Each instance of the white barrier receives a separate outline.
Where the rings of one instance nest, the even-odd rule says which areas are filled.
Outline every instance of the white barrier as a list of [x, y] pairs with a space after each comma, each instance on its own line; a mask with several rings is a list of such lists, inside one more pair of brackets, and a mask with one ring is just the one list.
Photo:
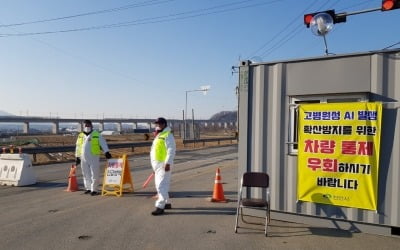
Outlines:
[[33, 170], [32, 164], [30, 158], [27, 154], [0, 154], [0, 185], [21, 186], [31, 185], [36, 183], [36, 177]]

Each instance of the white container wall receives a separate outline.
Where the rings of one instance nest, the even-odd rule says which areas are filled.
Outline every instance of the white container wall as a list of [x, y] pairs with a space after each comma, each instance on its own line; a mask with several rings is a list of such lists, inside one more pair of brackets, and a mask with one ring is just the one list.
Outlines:
[[[400, 227], [400, 116], [399, 112], [400, 102], [400, 49], [331, 56], [285, 61], [258, 63], [242, 61], [239, 68], [239, 176], [246, 171], [256, 171], [267, 172], [270, 176], [272, 218], [351, 230], [390, 235], [398, 234]], [[382, 128], [378, 191], [378, 212], [373, 211], [297, 201], [297, 156], [295, 138], [293, 129], [294, 105], [303, 101], [316, 101], [324, 102], [357, 101], [383, 101]]]

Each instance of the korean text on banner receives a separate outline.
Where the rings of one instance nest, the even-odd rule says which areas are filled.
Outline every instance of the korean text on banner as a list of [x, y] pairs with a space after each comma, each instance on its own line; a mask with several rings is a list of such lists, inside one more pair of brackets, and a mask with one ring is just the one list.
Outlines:
[[366, 103], [358, 102], [354, 103], [301, 104], [299, 108], [298, 127], [298, 177], [297, 190], [298, 200], [372, 210], [377, 210], [377, 200], [381, 123], [382, 103]]

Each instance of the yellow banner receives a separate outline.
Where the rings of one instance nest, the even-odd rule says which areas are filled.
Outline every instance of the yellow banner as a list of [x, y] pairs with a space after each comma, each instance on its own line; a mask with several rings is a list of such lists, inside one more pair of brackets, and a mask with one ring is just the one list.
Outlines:
[[303, 104], [299, 105], [298, 130], [298, 192], [297, 196], [298, 200], [349, 207], [377, 210], [377, 200], [381, 123], [382, 103], [365, 103], [357, 102], [351, 103]]

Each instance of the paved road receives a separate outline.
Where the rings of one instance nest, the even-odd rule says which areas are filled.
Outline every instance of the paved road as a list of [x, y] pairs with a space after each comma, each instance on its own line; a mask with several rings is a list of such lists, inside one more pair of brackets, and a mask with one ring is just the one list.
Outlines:
[[[378, 236], [310, 226], [273, 220], [269, 230], [269, 237], [263, 236], [263, 227], [240, 229], [238, 234], [234, 234], [234, 228], [237, 182], [237, 145], [191, 151], [178, 152], [171, 187], [171, 194], [173, 198], [173, 209], [167, 211], [166, 215], [155, 217], [150, 215], [154, 205], [152, 197], [155, 193], [152, 182], [145, 190], [140, 187], [151, 172], [148, 156], [136, 156], [130, 159], [130, 166], [135, 189], [134, 193], [126, 194], [122, 197], [92, 197], [81, 192], [65, 192], [70, 164], [58, 164], [35, 166], [35, 172], [38, 177], [38, 184], [27, 187], [0, 187], [0, 249], [130, 249], [295, 249], [400, 249], [400, 238]], [[233, 201], [226, 203], [212, 203], [207, 200], [212, 194], [215, 172], [218, 166], [221, 170], [225, 196]], [[81, 176], [77, 180], [82, 183]]]

